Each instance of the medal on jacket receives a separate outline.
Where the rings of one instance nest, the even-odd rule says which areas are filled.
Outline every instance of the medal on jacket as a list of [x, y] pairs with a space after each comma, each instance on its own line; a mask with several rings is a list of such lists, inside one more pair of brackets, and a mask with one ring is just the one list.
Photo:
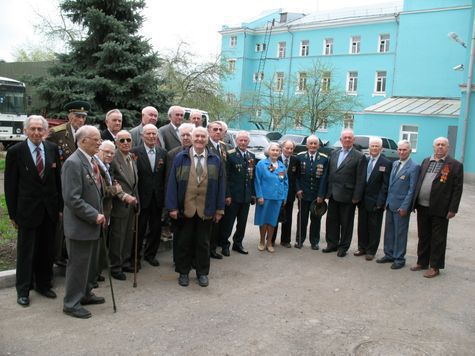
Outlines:
[[254, 159], [250, 158], [248, 161], [248, 174], [250, 179], [254, 178], [253, 177], [254, 167], [255, 164]]
[[306, 173], [306, 163], [305, 161], [301, 161], [300, 164], [300, 173], [301, 175], [305, 175]]

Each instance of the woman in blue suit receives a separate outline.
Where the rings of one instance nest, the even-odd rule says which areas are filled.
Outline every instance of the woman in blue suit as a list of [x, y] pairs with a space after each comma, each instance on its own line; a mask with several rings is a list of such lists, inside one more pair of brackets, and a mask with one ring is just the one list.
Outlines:
[[[257, 203], [255, 213], [255, 225], [259, 225], [260, 235], [260, 241], [258, 245], [259, 251], [263, 251], [267, 248], [268, 252], [275, 252], [272, 243], [272, 237], [276, 225], [277, 227], [279, 213], [281, 208], [285, 202], [288, 190], [288, 179], [285, 165], [278, 160], [281, 151], [280, 146], [276, 143], [271, 143], [268, 148], [268, 158], [260, 161], [257, 165], [255, 175], [255, 188]], [[267, 245], [265, 244], [267, 237]]]

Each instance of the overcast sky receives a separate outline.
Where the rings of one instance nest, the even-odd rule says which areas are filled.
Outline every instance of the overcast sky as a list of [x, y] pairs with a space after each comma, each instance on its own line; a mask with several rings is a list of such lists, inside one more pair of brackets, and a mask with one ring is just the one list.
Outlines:
[[[372, 4], [386, 3], [391, 0], [238, 0], [234, 1], [226, 0], [146, 0], [147, 6], [144, 12], [146, 19], [142, 32], [145, 38], [149, 38], [156, 51], [163, 53], [173, 50], [180, 41], [188, 42], [191, 50], [201, 58], [205, 59], [214, 57], [220, 50], [220, 36], [218, 32], [223, 25], [237, 25], [255, 17], [265, 10], [281, 8], [285, 11], [293, 11], [306, 13]], [[53, 17], [58, 13], [56, 9], [59, 0], [0, 0], [1, 7], [0, 16], [0, 59], [12, 62], [14, 48], [26, 48], [31, 44], [43, 43], [35, 32], [33, 25], [39, 22], [35, 11]]]

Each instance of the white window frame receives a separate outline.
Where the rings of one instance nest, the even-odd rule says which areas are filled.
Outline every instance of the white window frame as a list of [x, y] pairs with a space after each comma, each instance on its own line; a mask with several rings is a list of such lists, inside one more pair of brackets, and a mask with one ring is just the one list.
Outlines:
[[228, 64], [228, 71], [234, 73], [236, 69], [236, 59], [229, 59], [227, 60]]
[[264, 78], [264, 73], [262, 72], [255, 72], [253, 75], [253, 82], [262, 82]]
[[361, 40], [361, 36], [353, 36], [350, 38], [350, 42], [349, 53], [352, 54], [359, 54], [360, 52]]
[[401, 124], [400, 135], [400, 139], [403, 140], [407, 140], [412, 143], [411, 144], [412, 148], [412, 152], [417, 152], [418, 139], [419, 131], [419, 127], [418, 125], [410, 124]]
[[277, 92], [283, 92], [284, 88], [284, 76], [285, 76], [284, 72], [276, 72], [275, 79], [275, 84], [274, 91]]
[[261, 119], [262, 115], [262, 109], [258, 109], [260, 108], [256, 109], [255, 114], [255, 118], [257, 119]]
[[286, 42], [284, 41], [278, 43], [277, 57], [280, 58], [285, 58], [286, 52]]
[[323, 92], [327, 92], [330, 90], [331, 80], [331, 72], [324, 72], [323, 74], [322, 72], [321, 85], [320, 90]]
[[325, 38], [323, 44], [323, 55], [332, 55], [333, 53], [333, 38]]
[[353, 129], [354, 127], [354, 114], [349, 113], [345, 113], [344, 116], [343, 125], [344, 129]]
[[297, 85], [296, 92], [298, 93], [302, 93], [306, 92], [307, 88], [307, 73], [305, 72], [298, 72]]
[[390, 35], [388, 34], [380, 34], [378, 40], [378, 53], [385, 53], [389, 52], [390, 40]]
[[305, 57], [309, 55], [309, 40], [303, 40], [301, 41], [300, 42], [300, 55], [301, 57]]
[[237, 45], [237, 36], [231, 36], [230, 38], [229, 47], [231, 48], [235, 48]]
[[376, 71], [375, 77], [374, 96], [378, 96], [381, 95], [385, 96], [386, 94], [387, 76], [387, 72], [385, 71]]
[[347, 83], [346, 90], [348, 95], [357, 95], [358, 83], [358, 72], [356, 71], [349, 71], [347, 74]]
[[320, 121], [322, 122], [322, 123], [317, 130], [319, 132], [327, 132], [328, 130], [328, 120], [326, 119], [324, 119]]
[[255, 48], [255, 52], [262, 52], [266, 50], [266, 44], [264, 43], [256, 43]]

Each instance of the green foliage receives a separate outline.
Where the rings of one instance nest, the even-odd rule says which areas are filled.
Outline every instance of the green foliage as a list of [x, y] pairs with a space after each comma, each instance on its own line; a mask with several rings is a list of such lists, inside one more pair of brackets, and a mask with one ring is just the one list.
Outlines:
[[31, 46], [26, 48], [19, 48], [15, 49], [13, 56], [15, 61], [20, 62], [33, 62], [50, 61], [55, 60], [56, 56], [54, 52], [48, 49], [45, 49], [41, 47], [33, 47]]
[[0, 159], [0, 172], [4, 172], [5, 168], [5, 159]]
[[5, 197], [2, 193], [0, 196], [0, 270], [4, 270], [11, 269], [15, 267], [16, 255], [16, 242], [17, 232], [10, 222], [5, 201]]
[[167, 97], [158, 89], [161, 83], [157, 75], [161, 60], [153, 51], [151, 45], [138, 34], [143, 18], [140, 12], [145, 6], [145, 0], [116, 0], [112, 1], [94, 0], [65, 0], [60, 5], [62, 11], [73, 23], [86, 29], [84, 37], [78, 40], [71, 40], [69, 44], [71, 51], [65, 54], [59, 54], [57, 64], [51, 68], [49, 77], [37, 78], [34, 82], [38, 87], [39, 94], [48, 104], [47, 111], [53, 116], [62, 111], [62, 106], [68, 101], [78, 99], [89, 100], [92, 104], [92, 118], [103, 118], [103, 114], [114, 107], [124, 112], [124, 126], [133, 126], [139, 121], [141, 109], [149, 105], [155, 106], [160, 111], [166, 111]]

